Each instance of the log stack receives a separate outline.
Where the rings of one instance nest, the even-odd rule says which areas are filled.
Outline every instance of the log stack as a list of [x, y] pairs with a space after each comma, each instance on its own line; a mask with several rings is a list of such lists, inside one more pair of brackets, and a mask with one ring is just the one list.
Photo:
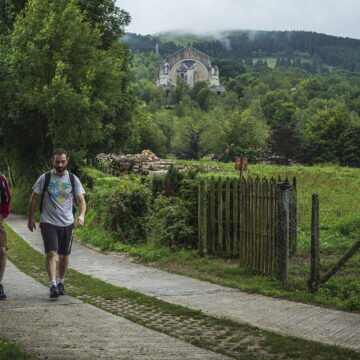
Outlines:
[[221, 167], [213, 167], [209, 165], [200, 165], [195, 163], [190, 165], [177, 165], [170, 161], [166, 161], [159, 159], [151, 150], [144, 150], [139, 154], [116, 155], [112, 154], [98, 154], [95, 159], [98, 164], [103, 164], [113, 169], [115, 173], [132, 173], [142, 175], [161, 175], [166, 173], [171, 165], [177, 167], [181, 172], [189, 169], [204, 168], [205, 170], [220, 171]]

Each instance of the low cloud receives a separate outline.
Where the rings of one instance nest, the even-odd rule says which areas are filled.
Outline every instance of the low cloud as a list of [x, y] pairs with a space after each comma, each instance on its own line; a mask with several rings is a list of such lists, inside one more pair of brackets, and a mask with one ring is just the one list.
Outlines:
[[181, 30], [199, 33], [215, 33], [220, 31], [237, 29], [248, 30], [299, 30], [312, 31], [339, 36], [360, 38], [360, 22], [357, 17], [360, 12], [360, 1], [356, 0], [301, 0], [224, 0], [220, 2], [216, 0], [182, 0], [181, 2], [172, 0], [165, 1], [155, 0], [118, 0], [117, 5], [131, 14], [132, 22], [126, 31], [144, 34], [151, 34], [164, 31], [175, 30]]

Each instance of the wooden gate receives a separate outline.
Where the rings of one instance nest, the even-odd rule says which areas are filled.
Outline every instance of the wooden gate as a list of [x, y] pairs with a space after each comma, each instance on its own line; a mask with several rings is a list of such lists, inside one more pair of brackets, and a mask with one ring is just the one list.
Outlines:
[[[282, 250], [278, 238], [284, 231], [288, 247], [287, 254], [296, 251], [296, 178], [290, 186], [288, 180], [259, 178], [243, 177], [232, 179], [225, 179], [212, 177], [210, 181], [201, 181], [199, 185], [198, 197], [198, 236], [199, 252], [213, 254], [226, 257], [238, 257], [241, 263], [261, 273], [268, 274], [273, 273], [276, 269], [276, 262]], [[286, 191], [286, 204], [281, 199], [281, 191]], [[285, 210], [285, 215], [281, 209], [281, 205]]]

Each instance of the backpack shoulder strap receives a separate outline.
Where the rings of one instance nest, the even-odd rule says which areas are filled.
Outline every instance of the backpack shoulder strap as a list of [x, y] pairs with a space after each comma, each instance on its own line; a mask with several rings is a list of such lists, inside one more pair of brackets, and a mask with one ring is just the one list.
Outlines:
[[69, 176], [72, 189], [71, 192], [72, 192], [74, 197], [75, 197], [75, 177], [73, 173], [69, 172]]
[[42, 212], [42, 208], [44, 196], [47, 191], [48, 188], [50, 183], [51, 175], [51, 171], [49, 171], [45, 173], [45, 179], [43, 189], [41, 196], [40, 206], [39, 207], [40, 213]]

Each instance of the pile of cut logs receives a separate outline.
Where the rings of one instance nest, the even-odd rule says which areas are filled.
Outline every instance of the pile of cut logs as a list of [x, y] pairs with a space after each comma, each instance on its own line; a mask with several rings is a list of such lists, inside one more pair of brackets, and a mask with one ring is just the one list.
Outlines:
[[175, 166], [180, 170], [186, 170], [201, 167], [205, 168], [207, 170], [213, 170], [217, 171], [222, 170], [218, 167], [212, 167], [208, 165], [190, 164], [192, 165], [176, 165], [172, 162], [162, 160], [149, 150], [144, 150], [139, 154], [116, 155], [112, 154], [98, 154], [95, 159], [98, 164], [105, 164], [113, 169], [117, 173], [133, 173], [143, 175], [160, 175], [165, 174], [171, 165]]

